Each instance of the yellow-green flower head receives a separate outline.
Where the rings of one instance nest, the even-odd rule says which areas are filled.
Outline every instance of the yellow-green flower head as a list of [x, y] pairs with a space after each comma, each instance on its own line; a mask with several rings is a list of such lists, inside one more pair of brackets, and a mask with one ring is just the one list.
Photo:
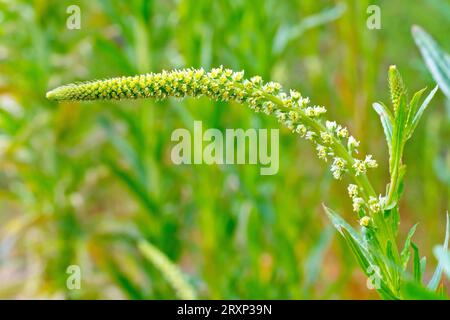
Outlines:
[[388, 75], [389, 77], [389, 86], [391, 97], [391, 99], [393, 106], [395, 112], [398, 108], [400, 101], [402, 95], [406, 95], [407, 91], [402, 78], [399, 71], [398, 70], [395, 65], [391, 65], [389, 69]]

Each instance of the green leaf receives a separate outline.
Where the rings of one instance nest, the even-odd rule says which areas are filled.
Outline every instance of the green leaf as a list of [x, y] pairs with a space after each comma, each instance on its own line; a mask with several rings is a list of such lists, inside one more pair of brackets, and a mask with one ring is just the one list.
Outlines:
[[[368, 273], [369, 267], [376, 266], [372, 259], [370, 254], [367, 249], [365, 243], [360, 236], [340, 215], [336, 213], [332, 210], [324, 206], [325, 211], [335, 227], [344, 238], [346, 242], [350, 248], [363, 272], [368, 276], [373, 276]], [[388, 299], [395, 300], [399, 298], [391, 291], [382, 278], [380, 274], [380, 288], [376, 289], [379, 292], [383, 299]]]
[[421, 117], [428, 106], [430, 102], [434, 96], [439, 87], [437, 85], [430, 93], [426, 98], [417, 112], [414, 116], [413, 121], [412, 119], [411, 124], [408, 129], [407, 140], [411, 137], [417, 126]]
[[343, 230], [346, 230], [351, 236], [360, 246], [366, 250], [367, 250], [366, 245], [363, 239], [357, 231], [352, 227], [338, 214], [331, 209], [323, 205], [323, 207], [326, 213], [330, 219], [335, 228], [336, 228], [341, 235], [343, 235]]
[[400, 224], [400, 216], [398, 206], [394, 206], [394, 207], [390, 209], [390, 213], [392, 218], [391, 221], [391, 225], [394, 235], [397, 236], [399, 224]]
[[413, 236], [416, 230], [417, 224], [415, 224], [410, 230], [406, 238], [404, 245], [404, 247], [401, 253], [401, 259], [403, 270], [407, 271], [406, 270], [407, 266], [410, 256], [410, 248], [412, 236]]
[[450, 100], [450, 56], [441, 49], [431, 36], [420, 27], [418, 26], [412, 26], [412, 34], [417, 45], [421, 52], [423, 58], [434, 78], [448, 99]]
[[389, 240], [387, 240], [386, 249], [386, 254], [388, 258], [389, 261], [395, 261], [395, 259], [393, 253], [392, 242]]
[[[370, 255], [358, 242], [356, 242], [352, 235], [344, 228], [341, 233], [346, 241], [355, 257], [363, 272], [369, 277], [374, 275], [368, 272], [370, 267], [376, 265], [371, 262]], [[385, 283], [381, 275], [377, 275], [380, 279], [380, 287], [376, 289], [379, 292], [383, 299], [397, 300], [398, 298], [389, 288]]]
[[412, 247], [414, 253], [413, 260], [413, 274], [415, 281], [421, 283], [422, 279], [422, 274], [423, 274], [421, 265], [421, 261], [418, 247], [413, 243], [411, 243], [411, 249]]
[[358, 243], [349, 232], [345, 229], [341, 229], [341, 233], [344, 238], [349, 246], [362, 270], [366, 275], [368, 275], [367, 271], [372, 264], [370, 261], [369, 255], [365, 248]]
[[[409, 104], [409, 107], [407, 119], [407, 128], [409, 128], [411, 128], [411, 125], [414, 117], [418, 109], [419, 103], [420, 100], [422, 96], [426, 89], [427, 88], [423, 88], [415, 93]], [[407, 138], [408, 140], [410, 138], [412, 134], [409, 129], [408, 129], [408, 133]]]
[[425, 274], [426, 268], [426, 264], [427, 260], [425, 256], [420, 259], [420, 271], [421, 275]]
[[[438, 265], [433, 275], [433, 276], [428, 285], [428, 288], [432, 290], [436, 290], [439, 284], [442, 274], [444, 267], [444, 263], [446, 263], [442, 260], [439, 260]], [[448, 245], [450, 234], [450, 228], [449, 215], [447, 212], [446, 219], [446, 233], [444, 242], [443, 247], [442, 245], [444, 251], [448, 251]]]
[[390, 111], [383, 103], [373, 103], [373, 109], [378, 113], [383, 129], [390, 153], [391, 153], [392, 145], [392, 134], [393, 128], [392, 130], [393, 118], [392, 114]]

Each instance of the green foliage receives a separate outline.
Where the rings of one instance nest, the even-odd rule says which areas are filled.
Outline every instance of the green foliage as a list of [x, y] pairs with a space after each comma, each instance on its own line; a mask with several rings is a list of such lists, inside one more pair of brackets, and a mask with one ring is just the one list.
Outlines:
[[447, 213], [446, 226], [446, 230], [444, 243], [440, 249], [440, 257], [438, 266], [437, 266], [432, 278], [428, 284], [428, 288], [432, 290], [437, 290], [439, 284], [441, 280], [442, 274], [447, 262], [446, 260], [445, 253], [448, 253], [448, 248], [450, 237], [450, 221], [449, 216]]

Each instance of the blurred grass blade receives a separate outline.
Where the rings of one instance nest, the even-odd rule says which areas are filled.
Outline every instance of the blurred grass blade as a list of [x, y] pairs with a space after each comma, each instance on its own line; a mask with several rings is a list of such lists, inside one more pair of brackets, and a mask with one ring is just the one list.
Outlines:
[[444, 247], [439, 245], [434, 247], [433, 252], [435, 256], [438, 260], [442, 262], [443, 270], [445, 273], [448, 279], [450, 279], [450, 253], [448, 250], [444, 250]]
[[155, 214], [159, 212], [158, 205], [149, 194], [146, 189], [145, 186], [141, 185], [139, 181], [124, 170], [119, 167], [112, 159], [107, 158], [104, 160], [108, 166], [112, 173], [118, 177], [122, 183], [124, 183], [142, 204], [148, 213]]
[[[445, 261], [441, 259], [440, 261], [439, 259], [438, 265], [433, 276], [428, 285], [428, 288], [432, 290], [436, 290], [438, 286], [441, 279], [442, 274], [444, 267], [444, 265]], [[450, 226], [449, 215], [447, 211], [446, 220], [446, 233], [444, 243], [442, 247], [442, 250], [447, 251], [448, 249], [448, 245], [450, 234]]]
[[128, 141], [118, 134], [110, 120], [105, 117], [101, 117], [99, 120], [100, 124], [105, 131], [110, 141], [115, 148], [132, 168], [140, 182], [143, 184], [147, 183], [147, 175], [146, 168]]
[[144, 257], [148, 260], [162, 273], [164, 277], [173, 288], [176, 292], [179, 298], [185, 300], [192, 300], [196, 299], [196, 295], [194, 290], [192, 287], [184, 277], [182, 273], [177, 266], [170, 261], [164, 253], [163, 253], [157, 248], [145, 240], [138, 241], [138, 247]]
[[420, 50], [423, 58], [434, 78], [448, 99], [450, 100], [450, 59], [449, 55], [442, 50], [430, 35], [426, 32], [419, 26], [413, 26], [412, 30], [412, 34], [414, 38], [416, 43]]
[[108, 271], [111, 277], [116, 283], [127, 295], [131, 299], [135, 299], [140, 300], [145, 299], [141, 292], [143, 290], [133, 283], [133, 282], [116, 264], [113, 260], [108, 258], [106, 259], [104, 268]]
[[335, 20], [342, 16], [346, 9], [346, 5], [342, 3], [330, 9], [327, 9], [317, 14], [312, 15], [304, 18], [297, 25], [291, 26], [284, 25], [280, 27], [274, 39], [273, 49], [273, 53], [276, 55], [281, 54], [292, 41], [294, 41], [303, 35], [304, 32], [315, 27], [326, 24]]
[[327, 251], [333, 238], [335, 232], [334, 228], [329, 224], [328, 227], [322, 232], [320, 237], [317, 243], [309, 254], [306, 262], [305, 271], [306, 276], [304, 281], [305, 281], [304, 287], [307, 289], [311, 287], [318, 279], [325, 254]]
[[420, 261], [420, 269], [421, 275], [425, 274], [426, 268], [426, 264], [427, 260], [425, 256], [421, 258]]

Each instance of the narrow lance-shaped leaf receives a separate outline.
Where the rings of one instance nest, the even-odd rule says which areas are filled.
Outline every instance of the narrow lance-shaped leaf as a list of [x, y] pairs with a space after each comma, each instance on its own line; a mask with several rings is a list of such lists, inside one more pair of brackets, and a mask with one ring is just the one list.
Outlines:
[[[406, 125], [409, 129], [411, 126], [411, 124], [418, 109], [419, 103], [420, 100], [422, 96], [426, 89], [427, 88], [423, 88], [415, 93], [412, 98], [409, 104], [408, 116], [407, 117]], [[411, 136], [408, 136], [408, 140], [409, 138]]]
[[[368, 276], [373, 276], [368, 271], [370, 267], [375, 265], [367, 249], [366, 245], [364, 241], [357, 231], [353, 228], [338, 214], [329, 208], [324, 206], [325, 211], [335, 227], [345, 239], [347, 243], [364, 273]], [[394, 300], [399, 298], [389, 289], [381, 275], [379, 273], [376, 277], [380, 277], [380, 287], [376, 289], [379, 292], [383, 299], [389, 299]], [[377, 268], [371, 268], [376, 272]]]
[[341, 234], [342, 236], [342, 230], [345, 229], [358, 243], [362, 248], [367, 249], [364, 241], [357, 231], [352, 227], [337, 213], [331, 209], [323, 205], [324, 210], [335, 227]]
[[402, 265], [403, 269], [406, 270], [407, 266], [410, 256], [410, 248], [412, 236], [413, 236], [416, 230], [417, 224], [415, 224], [410, 230], [405, 241], [404, 247], [401, 253], [401, 257]]
[[418, 247], [413, 243], [411, 243], [411, 248], [412, 248], [414, 253], [413, 258], [413, 273], [415, 281], [421, 283], [422, 275], [423, 274], [421, 265], [421, 261]]
[[390, 111], [384, 104], [380, 103], [373, 103], [373, 109], [378, 113], [383, 129], [386, 139], [388, 146], [389, 152], [391, 152], [392, 146], [393, 118], [392, 114]]
[[421, 106], [415, 115], [408, 130], [407, 139], [409, 139], [412, 135], [418, 124], [421, 117], [428, 106], [430, 102], [439, 88], [437, 85], [429, 94], [425, 99]]

